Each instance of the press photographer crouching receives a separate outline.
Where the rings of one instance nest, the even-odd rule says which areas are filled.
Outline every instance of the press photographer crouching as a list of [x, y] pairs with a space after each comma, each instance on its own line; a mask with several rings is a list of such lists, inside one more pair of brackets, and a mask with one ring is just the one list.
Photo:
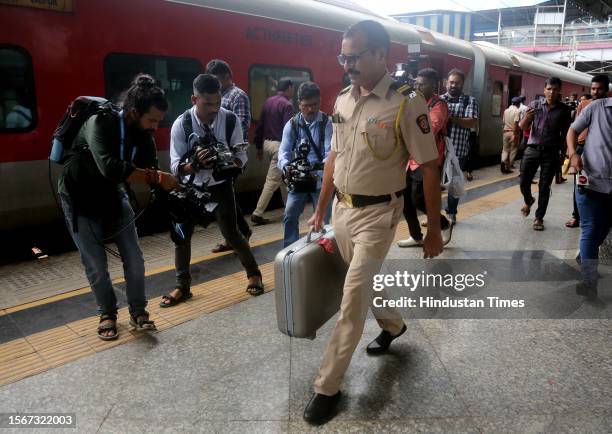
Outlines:
[[113, 240], [117, 245], [123, 264], [131, 325], [139, 330], [156, 329], [145, 308], [147, 304], [145, 296], [144, 261], [134, 222], [134, 214], [126, 194], [125, 183], [145, 183], [158, 186], [167, 191], [177, 187], [177, 181], [171, 174], [155, 170], [157, 165], [156, 150], [153, 135], [168, 108], [168, 104], [163, 90], [156, 85], [152, 77], [143, 74], [136, 77], [124, 96], [120, 108], [109, 104], [85, 121], [72, 142], [70, 151], [59, 179], [59, 194], [68, 228], [77, 247], [101, 315], [97, 334], [100, 339], [109, 340], [118, 338], [116, 321], [117, 315], [117, 301], [108, 269], [105, 241]]
[[[279, 152], [278, 168], [283, 172], [283, 179], [288, 188], [288, 196], [283, 220], [284, 226], [284, 247], [286, 247], [299, 239], [299, 219], [308, 200], [316, 207], [320, 193], [323, 167], [330, 150], [332, 133], [332, 124], [326, 114], [320, 110], [321, 97], [318, 85], [312, 82], [303, 82], [298, 89], [299, 112], [285, 124]], [[329, 206], [324, 220], [325, 224], [329, 223], [331, 215], [331, 206]]]
[[238, 254], [239, 259], [246, 271], [248, 280], [247, 292], [253, 296], [263, 294], [264, 289], [260, 271], [247, 241], [237, 228], [236, 206], [232, 178], [238, 175], [247, 160], [246, 148], [240, 146], [243, 142], [242, 128], [235, 114], [221, 107], [221, 84], [214, 75], [200, 74], [193, 82], [192, 107], [177, 118], [172, 126], [170, 151], [171, 169], [189, 189], [196, 188], [205, 195], [210, 195], [206, 200], [206, 212], [174, 223], [171, 230], [171, 237], [175, 244], [176, 288], [171, 293], [163, 297], [160, 307], [170, 307], [191, 297], [191, 276], [190, 272], [191, 240], [195, 224], [207, 224], [209, 215], [214, 216], [224, 237]]

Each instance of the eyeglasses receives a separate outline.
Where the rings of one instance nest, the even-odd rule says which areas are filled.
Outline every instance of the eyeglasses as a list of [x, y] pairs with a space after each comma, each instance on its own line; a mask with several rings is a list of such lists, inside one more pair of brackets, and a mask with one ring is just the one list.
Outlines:
[[339, 54], [337, 57], [338, 62], [340, 66], [344, 66], [345, 63], [351, 64], [355, 64], [358, 59], [370, 49], [367, 48], [361, 52], [357, 54], [346, 55], [344, 54]]

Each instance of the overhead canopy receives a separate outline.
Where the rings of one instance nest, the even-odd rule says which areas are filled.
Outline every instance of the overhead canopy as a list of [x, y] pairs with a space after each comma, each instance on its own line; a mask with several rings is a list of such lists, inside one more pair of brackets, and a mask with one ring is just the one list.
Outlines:
[[590, 12], [594, 17], [602, 18], [606, 19], [608, 15], [612, 14], [612, 0], [582, 0], [577, 3], [583, 8]]

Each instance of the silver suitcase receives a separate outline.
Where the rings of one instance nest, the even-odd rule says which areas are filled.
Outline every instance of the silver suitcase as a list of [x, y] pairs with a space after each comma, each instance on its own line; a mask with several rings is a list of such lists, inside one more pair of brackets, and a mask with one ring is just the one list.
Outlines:
[[[281, 332], [292, 337], [315, 339], [316, 331], [339, 310], [342, 297], [342, 291], [347, 270], [347, 266], [341, 258], [331, 226], [326, 226], [322, 234], [311, 233], [280, 251], [275, 257], [275, 291], [277, 318], [278, 326]], [[320, 237], [330, 238], [333, 243], [333, 253], [326, 252], [324, 248], [317, 243]]]

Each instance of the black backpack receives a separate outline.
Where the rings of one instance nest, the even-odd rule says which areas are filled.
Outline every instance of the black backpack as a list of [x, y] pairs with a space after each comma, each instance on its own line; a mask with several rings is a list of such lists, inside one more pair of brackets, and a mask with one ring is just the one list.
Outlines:
[[70, 156], [72, 148], [73, 142], [82, 126], [92, 116], [104, 112], [108, 112], [118, 116], [120, 109], [109, 101], [103, 98], [87, 96], [80, 96], [72, 101], [55, 130], [53, 135], [49, 160], [59, 164], [64, 164]]
[[[322, 163], [324, 159], [323, 157], [322, 150], [324, 150], [325, 135], [325, 131], [329, 118], [329, 117], [326, 113], [322, 112], [322, 120], [319, 124], [319, 143], [317, 144], [313, 141], [309, 130], [305, 128], [306, 133], [308, 137], [309, 141], [314, 148], [316, 155]], [[301, 125], [299, 125], [299, 113], [290, 119], [291, 125], [291, 140], [294, 145], [297, 137], [298, 137], [298, 130]]]
[[[229, 147], [237, 119], [237, 116], [232, 112], [228, 111], [226, 116], [225, 135], [225, 139]], [[190, 137], [193, 132], [191, 111], [191, 107], [184, 112], [183, 117], [182, 125], [185, 135], [187, 143]]]

